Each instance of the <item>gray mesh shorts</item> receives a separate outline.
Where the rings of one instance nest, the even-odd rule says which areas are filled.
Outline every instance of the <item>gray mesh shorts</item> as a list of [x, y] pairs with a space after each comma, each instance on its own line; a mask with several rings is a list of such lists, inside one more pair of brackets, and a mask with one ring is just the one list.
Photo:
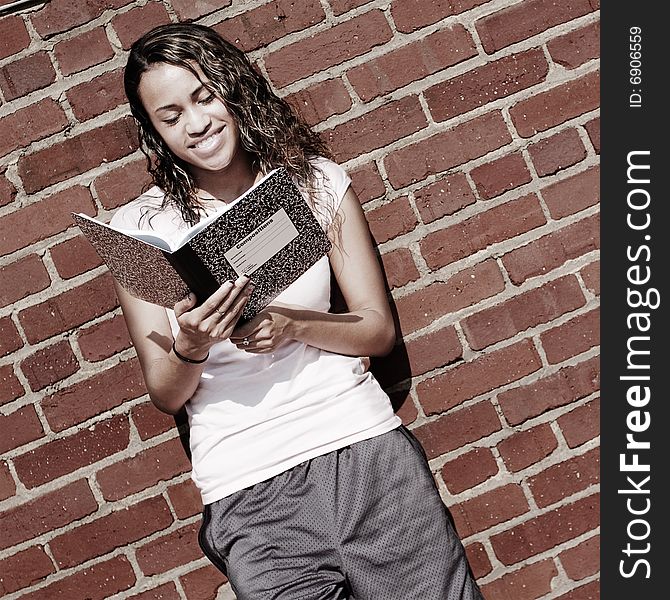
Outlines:
[[452, 525], [450, 516], [440, 497], [420, 444], [406, 428], [401, 427], [386, 434], [363, 441], [305, 462], [277, 476], [205, 506], [199, 540], [205, 555], [227, 576], [239, 600], [483, 600], [471, 574], [462, 545]]

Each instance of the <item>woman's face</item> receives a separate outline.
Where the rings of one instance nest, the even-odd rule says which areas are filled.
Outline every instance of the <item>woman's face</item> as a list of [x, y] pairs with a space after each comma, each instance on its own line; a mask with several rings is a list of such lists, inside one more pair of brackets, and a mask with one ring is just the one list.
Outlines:
[[[245, 153], [241, 151], [239, 130], [235, 121], [223, 102], [205, 88], [199, 79], [187, 69], [174, 65], [159, 63], [151, 68], [142, 75], [138, 88], [140, 98], [149, 117], [156, 130], [171, 151], [191, 166], [190, 172], [198, 182], [199, 174], [205, 175], [225, 170], [240, 160], [246, 160]], [[208, 80], [196, 65], [196, 67], [202, 81]]]

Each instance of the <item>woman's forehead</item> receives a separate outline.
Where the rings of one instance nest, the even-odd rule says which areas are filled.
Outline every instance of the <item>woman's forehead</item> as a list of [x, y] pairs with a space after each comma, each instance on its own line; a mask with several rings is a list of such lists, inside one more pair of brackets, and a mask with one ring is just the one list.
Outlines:
[[138, 90], [141, 99], [147, 108], [156, 108], [161, 105], [170, 104], [170, 99], [188, 97], [200, 90], [207, 79], [199, 66], [194, 64], [193, 68], [198, 76], [186, 67], [165, 63], [155, 63], [142, 76], [139, 83]]

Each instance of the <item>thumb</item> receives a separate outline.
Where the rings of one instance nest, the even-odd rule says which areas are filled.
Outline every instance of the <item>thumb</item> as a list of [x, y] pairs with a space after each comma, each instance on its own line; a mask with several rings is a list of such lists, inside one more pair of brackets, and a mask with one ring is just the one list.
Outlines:
[[180, 316], [195, 306], [196, 302], [196, 297], [191, 291], [187, 296], [175, 304], [174, 308], [175, 316], [179, 317]]

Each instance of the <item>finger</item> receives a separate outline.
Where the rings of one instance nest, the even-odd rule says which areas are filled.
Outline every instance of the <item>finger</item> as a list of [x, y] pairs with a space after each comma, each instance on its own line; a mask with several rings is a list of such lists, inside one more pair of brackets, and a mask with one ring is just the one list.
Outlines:
[[174, 307], [175, 316], [179, 317], [183, 314], [188, 311], [195, 306], [196, 302], [196, 295], [190, 292], [187, 296], [175, 304]]
[[201, 308], [203, 312], [202, 316], [203, 320], [211, 317], [215, 319], [220, 319], [230, 308], [241, 293], [248, 289], [251, 280], [245, 276], [240, 276], [235, 282], [229, 281], [225, 282], [221, 287], [204, 302]]
[[242, 314], [248, 300], [251, 292], [249, 291], [238, 296], [231, 307], [224, 313], [217, 313], [219, 319], [212, 334], [219, 338], [227, 332], [226, 338], [229, 336]]

